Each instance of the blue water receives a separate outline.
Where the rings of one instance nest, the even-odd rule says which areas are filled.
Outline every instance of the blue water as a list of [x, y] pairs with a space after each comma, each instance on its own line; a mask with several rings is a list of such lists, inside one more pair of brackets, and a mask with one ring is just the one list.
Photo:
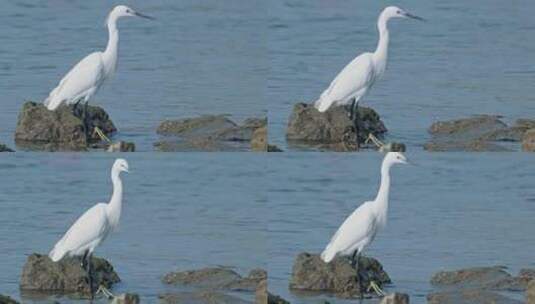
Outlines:
[[[394, 283], [385, 290], [409, 293], [412, 303], [426, 303], [425, 296], [433, 290], [428, 282], [433, 274], [441, 270], [451, 270], [465, 267], [506, 265], [515, 276], [522, 267], [534, 268], [533, 254], [535, 243], [533, 238], [535, 206], [534, 167], [535, 156], [529, 155], [458, 154], [454, 153], [437, 154], [420, 153], [408, 155], [416, 166], [397, 166], [392, 169], [392, 183], [387, 227], [379, 233], [365, 254], [377, 258], [383, 265]], [[374, 198], [378, 189], [381, 155], [373, 153], [348, 154], [298, 153], [271, 156], [267, 175], [269, 199], [269, 287], [273, 293], [279, 294], [294, 304], [319, 304], [326, 300], [332, 303], [354, 303], [324, 296], [304, 297], [293, 294], [287, 289], [294, 259], [300, 252], [320, 253], [345, 218], [362, 203]], [[507, 296], [523, 299], [524, 294], [514, 293]], [[376, 301], [364, 301], [371, 304]]]
[[[160, 283], [161, 276], [171, 271], [195, 269], [221, 265], [232, 267], [244, 276], [253, 268], [267, 268], [266, 211], [266, 195], [262, 191], [264, 182], [263, 164], [257, 164], [260, 157], [252, 154], [218, 154], [218, 158], [207, 154], [156, 155], [139, 153], [127, 156], [131, 173], [123, 175], [124, 191], [123, 210], [119, 229], [96, 250], [95, 255], [107, 258], [123, 280], [112, 290], [116, 293], [129, 292], [139, 293], [143, 303], [156, 303], [158, 294], [175, 290]], [[28, 255], [34, 252], [47, 253], [78, 216], [97, 202], [107, 202], [111, 193], [110, 168], [114, 160], [106, 154], [75, 155], [69, 154], [20, 154], [0, 157], [0, 171], [3, 176], [0, 194], [0, 248], [0, 292], [20, 299], [18, 285], [23, 266]], [[63, 298], [60, 303], [84, 303], [88, 301], [70, 301]], [[251, 299], [253, 295], [239, 294], [240, 298]], [[33, 303], [29, 298], [24, 303]]]
[[[156, 21], [132, 18], [121, 19], [119, 23], [120, 35], [119, 63], [117, 73], [112, 81], [104, 85], [91, 103], [105, 108], [120, 131], [118, 138], [134, 141], [139, 151], [151, 151], [158, 138], [155, 131], [161, 120], [191, 117], [203, 114], [229, 114], [234, 121], [241, 122], [244, 118], [266, 116], [264, 94], [267, 65], [265, 38], [266, 10], [262, 1], [245, 1], [189, 0], [179, 1], [163, 0], [149, 1], [133, 0], [125, 2], [139, 11], [157, 17]], [[0, 105], [0, 141], [13, 147], [13, 137], [19, 112], [25, 100], [42, 101], [75, 63], [91, 52], [105, 49], [108, 37], [104, 24], [107, 14], [115, 4], [124, 4], [125, 1], [8, 0], [0, 2], [0, 42]]]
[[474, 114], [502, 114], [509, 123], [518, 118], [533, 117], [535, 110], [535, 96], [533, 88], [535, 81], [535, 30], [532, 13], [535, 9], [535, 1], [433, 1], [409, 0], [397, 1], [287, 0], [269, 0], [268, 42], [269, 67], [267, 98], [269, 102], [270, 134], [271, 141], [285, 148], [285, 128], [294, 103], [302, 101], [311, 102], [315, 100], [344, 66], [360, 53], [375, 50], [377, 39], [376, 20], [381, 10], [388, 5], [396, 4], [415, 14], [429, 19], [426, 23], [409, 20], [394, 20], [390, 22], [390, 42], [389, 65], [384, 78], [376, 83], [370, 93], [362, 102], [362, 106], [371, 106], [379, 112], [390, 131], [388, 139], [406, 143], [409, 149], [420, 149], [428, 138], [426, 130], [434, 121], [468, 116]]

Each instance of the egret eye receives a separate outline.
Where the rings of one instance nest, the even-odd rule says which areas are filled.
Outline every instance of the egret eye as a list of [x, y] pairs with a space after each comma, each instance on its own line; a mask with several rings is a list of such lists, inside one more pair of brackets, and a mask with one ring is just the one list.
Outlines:
[[399, 10], [398, 9], [397, 14], [401, 14], [401, 11]]

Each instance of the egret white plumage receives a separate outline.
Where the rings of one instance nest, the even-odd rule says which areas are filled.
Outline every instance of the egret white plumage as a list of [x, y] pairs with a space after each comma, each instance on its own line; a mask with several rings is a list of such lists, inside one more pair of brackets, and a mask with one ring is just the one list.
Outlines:
[[[343, 223], [338, 229], [324, 250], [321, 255], [322, 260], [327, 263], [331, 261], [337, 256], [351, 256], [352, 262], [352, 266], [355, 267], [359, 276], [359, 284], [361, 283], [359, 271], [359, 259], [362, 252], [374, 239], [377, 233], [385, 227], [387, 220], [387, 216], [389, 200], [390, 182], [390, 168], [395, 164], [406, 164], [407, 160], [403, 154], [399, 152], [388, 152], [384, 158], [381, 168], [381, 180], [379, 190], [375, 200], [366, 202], [359, 206]], [[373, 281], [371, 287], [379, 294], [383, 294], [381, 290]]]
[[[72, 68], [60, 82], [58, 86], [54, 88], [44, 102], [45, 106], [52, 111], [56, 110], [61, 104], [73, 104], [77, 105], [81, 102], [85, 102], [84, 123], [87, 112], [87, 105], [90, 99], [94, 96], [105, 81], [113, 76], [116, 70], [118, 57], [119, 34], [117, 26], [117, 21], [122, 17], [135, 16], [149, 19], [153, 18], [137, 12], [129, 7], [123, 5], [119, 5], [114, 8], [107, 17], [107, 25], [109, 33], [109, 38], [105, 52], [94, 52], [83, 59]], [[96, 130], [102, 138], [104, 136], [97, 127]]]
[[398, 7], [394, 6], [389, 6], [383, 10], [378, 19], [379, 40], [375, 52], [371, 53], [367, 52], [360, 55], [354, 59], [347, 65], [343, 69], [334, 79], [329, 86], [321, 95], [314, 105], [320, 112], [325, 112], [333, 105], [342, 105], [349, 106], [350, 118], [356, 124], [357, 107], [359, 102], [370, 90], [376, 81], [382, 77], [387, 67], [389, 40], [388, 21], [393, 18], [410, 18], [418, 20], [423, 20], [423, 18], [413, 15]]
[[123, 195], [123, 185], [120, 176], [120, 172], [128, 172], [129, 168], [127, 161], [123, 159], [117, 159], [114, 164], [111, 171], [111, 176], [113, 187], [113, 191], [109, 203], [98, 203], [88, 210], [80, 217], [76, 221], [59, 241], [55, 244], [54, 248], [50, 251], [49, 256], [54, 262], [58, 262], [65, 256], [82, 256], [82, 266], [87, 272], [90, 280], [89, 285], [91, 289], [91, 295], [93, 295], [91, 276], [91, 258], [95, 248], [101, 244], [118, 226], [121, 214]]

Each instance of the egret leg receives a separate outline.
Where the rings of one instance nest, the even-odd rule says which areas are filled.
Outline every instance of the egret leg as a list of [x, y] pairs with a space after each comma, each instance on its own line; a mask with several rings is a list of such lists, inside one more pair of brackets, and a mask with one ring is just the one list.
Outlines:
[[385, 149], [385, 144], [381, 141], [374, 135], [371, 133], [370, 133], [367, 138], [366, 143], [367, 145], [370, 141], [371, 142], [378, 147], [379, 151], [383, 152]]
[[363, 293], [362, 282], [362, 278], [360, 275], [360, 254], [357, 249], [355, 251], [352, 256], [351, 261], [352, 259], [352, 267], [356, 270], [359, 288], [360, 299], [363, 299], [364, 295]]
[[358, 125], [359, 117], [358, 106], [358, 102], [355, 100], [357, 99], [353, 99], [353, 111], [352, 109], [353, 114], [353, 118], [352, 120], [356, 135], [356, 142], [358, 148], [359, 146], [359, 129]]
[[367, 290], [369, 292], [373, 290], [378, 296], [383, 297], [386, 295], [384, 291], [379, 287], [375, 281], [371, 281], [369, 286]]
[[110, 300], [115, 298], [115, 297], [112, 292], [102, 285], [101, 284], [96, 292], [96, 294], [102, 293], [106, 298], [110, 299]]
[[94, 129], [94, 133], [96, 133], [101, 139], [101, 140], [105, 141], [109, 143], [111, 143], [111, 141], [102, 131], [99, 127], [95, 126]]
[[86, 254], [87, 258], [86, 265], [87, 263], [87, 273], [89, 282], [90, 295], [90, 299], [92, 300], [94, 299], [93, 286], [92, 273], [91, 269], [92, 269], [91, 260], [92, 254], [88, 253], [90, 254]]

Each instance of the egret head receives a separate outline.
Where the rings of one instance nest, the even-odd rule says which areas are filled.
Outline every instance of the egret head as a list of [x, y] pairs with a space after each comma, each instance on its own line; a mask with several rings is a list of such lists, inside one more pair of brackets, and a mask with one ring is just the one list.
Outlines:
[[118, 5], [111, 11], [109, 15], [108, 20], [115, 19], [115, 20], [121, 17], [139, 17], [152, 20], [155, 18], [140, 13], [129, 7], [124, 5]]
[[398, 7], [394, 6], [390, 6], [384, 9], [382, 14], [386, 19], [395, 18], [409, 18], [421, 21], [425, 21], [426, 20], [418, 16], [412, 14]]
[[408, 164], [408, 161], [406, 157], [400, 152], [388, 152], [385, 157], [385, 162], [387, 162], [391, 164]]
[[129, 167], [128, 162], [124, 159], [117, 159], [114, 164], [113, 167], [112, 171], [118, 173], [116, 174], [123, 172], [129, 172]]

